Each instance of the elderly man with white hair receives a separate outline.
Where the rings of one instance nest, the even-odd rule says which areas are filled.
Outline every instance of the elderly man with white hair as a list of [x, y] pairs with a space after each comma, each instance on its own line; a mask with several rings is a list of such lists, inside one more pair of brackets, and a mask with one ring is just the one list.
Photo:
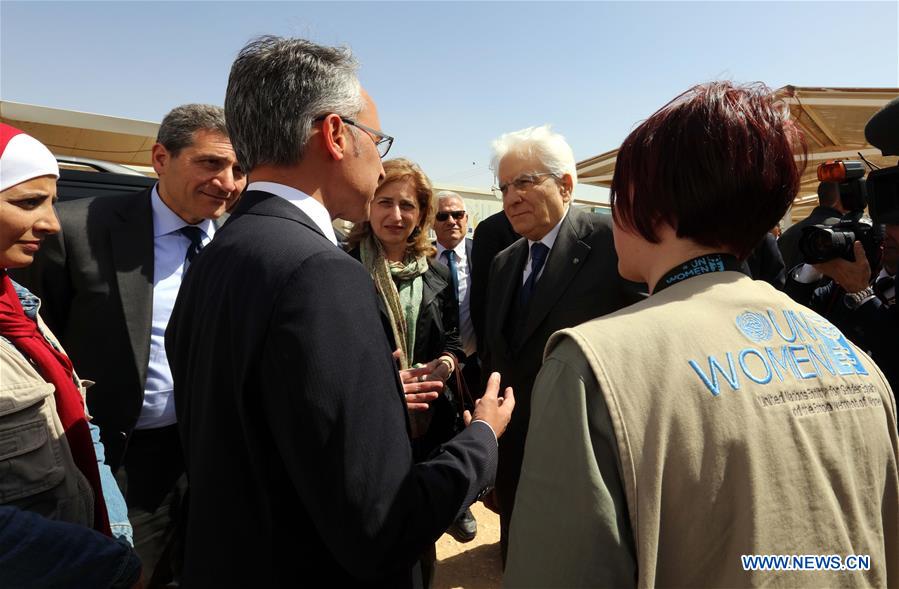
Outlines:
[[483, 375], [500, 370], [504, 386], [514, 386], [518, 407], [499, 446], [499, 463], [493, 500], [501, 518], [501, 544], [505, 562], [509, 530], [530, 416], [530, 393], [541, 364], [544, 347], [550, 334], [617, 310], [639, 300], [639, 287], [619, 277], [609, 218], [572, 206], [577, 174], [573, 152], [563, 137], [545, 125], [505, 134], [493, 142], [494, 155], [492, 165], [497, 181], [496, 194], [502, 197], [504, 210], [517, 234], [524, 236], [494, 258], [489, 274], [485, 312], [484, 341], [479, 342]]

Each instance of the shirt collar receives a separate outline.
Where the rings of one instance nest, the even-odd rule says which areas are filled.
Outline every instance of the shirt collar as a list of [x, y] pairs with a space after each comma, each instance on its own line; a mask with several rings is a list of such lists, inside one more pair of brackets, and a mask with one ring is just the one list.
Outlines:
[[[551, 250], [557, 238], [561, 228], [561, 226], [570, 211], [571, 205], [568, 206], [561, 220], [555, 225], [551, 231], [547, 233], [544, 237], [537, 241], [547, 246]], [[536, 241], [528, 240], [529, 249]]]
[[[153, 222], [154, 238], [169, 234], [179, 230], [184, 227], [190, 225], [169, 208], [162, 200], [158, 191], [158, 182], [153, 188], [151, 194], [151, 203]], [[213, 223], [210, 219], [205, 219], [193, 226], [200, 228], [209, 238], [213, 237], [215, 230]]]
[[247, 190], [256, 190], [271, 193], [288, 201], [306, 214], [316, 225], [328, 240], [337, 247], [338, 243], [334, 229], [331, 223], [331, 217], [324, 205], [307, 194], [295, 188], [278, 183], [262, 181], [258, 181], [248, 184]]
[[[466, 256], [466, 237], [463, 237], [457, 245], [452, 249], [455, 253], [457, 258], [464, 259]], [[442, 256], [443, 252], [447, 250], [444, 246], [437, 242], [437, 257]]]

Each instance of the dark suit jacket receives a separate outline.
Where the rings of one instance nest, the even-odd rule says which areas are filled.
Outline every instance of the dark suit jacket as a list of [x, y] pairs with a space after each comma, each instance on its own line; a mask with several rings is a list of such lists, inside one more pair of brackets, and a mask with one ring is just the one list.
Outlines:
[[530, 414], [531, 389], [542, 364], [544, 346], [552, 333], [614, 311], [639, 300], [639, 287], [619, 277], [609, 218], [572, 207], [563, 222], [527, 310], [516, 326], [516, 310], [523, 271], [529, 255], [529, 242], [522, 238], [496, 256], [491, 267], [487, 290], [485, 336], [479, 349], [482, 361], [482, 374], [485, 378], [496, 370], [502, 374], [502, 387], [513, 386], [516, 404], [511, 423], [500, 441], [500, 461], [496, 484], [497, 495], [504, 518], [510, 516], [519, 475]]
[[87, 392], [88, 409], [100, 427], [108, 464], [115, 469], [121, 464], [126, 444], [141, 411], [149, 356], [153, 293], [154, 247], [150, 189], [139, 193], [62, 202], [57, 207], [62, 231], [46, 239], [34, 263], [15, 276], [42, 300], [41, 316], [58, 337], [82, 378], [97, 381]]
[[789, 273], [794, 267], [802, 262], [802, 256], [798, 245], [802, 233], [803, 227], [810, 225], [822, 224], [826, 219], [833, 218], [839, 218], [843, 215], [838, 211], [826, 206], [819, 205], [812, 210], [808, 217], [796, 223], [783, 232], [777, 242], [778, 247], [782, 255], [786, 271]]
[[470, 278], [470, 315], [478, 342], [482, 342], [484, 335], [484, 315], [487, 296], [487, 284], [491, 266], [495, 256], [520, 238], [514, 231], [504, 211], [500, 211], [486, 218], [477, 225], [472, 243], [472, 247], [469, 252]]
[[401, 386], [381, 322], [373, 283], [362, 266], [327, 240], [309, 218], [289, 202], [266, 192], [247, 191], [227, 224], [193, 262], [180, 291], [167, 332], [167, 350], [175, 382], [176, 408], [191, 488], [183, 586], [219, 587], [410, 585], [410, 566], [492, 479], [496, 458], [494, 436], [484, 424], [474, 424], [447, 444], [428, 462], [413, 464]]

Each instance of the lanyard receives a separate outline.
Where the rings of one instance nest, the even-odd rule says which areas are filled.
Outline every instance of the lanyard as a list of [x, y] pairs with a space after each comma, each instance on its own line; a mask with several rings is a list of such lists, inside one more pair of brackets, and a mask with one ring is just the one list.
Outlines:
[[736, 271], [741, 271], [741, 264], [736, 257], [730, 254], [717, 253], [703, 255], [692, 259], [680, 264], [665, 274], [657, 283], [653, 291], [654, 294], [672, 285], [690, 278], [713, 272]]

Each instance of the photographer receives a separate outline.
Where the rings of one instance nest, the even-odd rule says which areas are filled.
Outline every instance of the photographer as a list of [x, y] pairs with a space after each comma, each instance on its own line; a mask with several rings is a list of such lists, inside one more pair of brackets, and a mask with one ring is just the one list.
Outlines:
[[[874, 223], [883, 225], [882, 250], [877, 246], [880, 242], [879, 232], [862, 233], [862, 241], [856, 240], [852, 243], [851, 255], [834, 257], [818, 263], [799, 265], [789, 273], [785, 291], [795, 300], [808, 305], [829, 319], [858, 345], [868, 351], [884, 372], [895, 391], [899, 385], [899, 313], [895, 306], [895, 288], [893, 281], [899, 256], [899, 166], [873, 171], [867, 178], [867, 200]], [[899, 99], [895, 99], [878, 112], [866, 125], [865, 132], [868, 141], [881, 149], [884, 155], [899, 155]]]
[[804, 228], [813, 225], [825, 224], [831, 219], [838, 219], [848, 212], [843, 206], [840, 197], [839, 185], [833, 182], [821, 182], [817, 189], [819, 203], [806, 218], [790, 226], [777, 241], [777, 246], [781, 252], [786, 269], [790, 270], [804, 261], [799, 248], [799, 242]]
[[[899, 313], [895, 306], [880, 298], [875, 292], [871, 268], [861, 243], [856, 241], [854, 245], [855, 261], [851, 262], [840, 257], [814, 266], [817, 271], [833, 280], [830, 286], [817, 289], [815, 301], [823, 300], [838, 287], [846, 293], [841, 298], [831, 297], [837, 301], [833, 308], [839, 312], [841, 320], [833, 323], [852, 323], [846, 334], [862, 347], [866, 348], [887, 377], [894, 391], [899, 385], [899, 347], [896, 342], [899, 335]], [[887, 218], [882, 219], [886, 226], [884, 245], [885, 251], [889, 248], [895, 251], [899, 242], [899, 209], [895, 209]]]

